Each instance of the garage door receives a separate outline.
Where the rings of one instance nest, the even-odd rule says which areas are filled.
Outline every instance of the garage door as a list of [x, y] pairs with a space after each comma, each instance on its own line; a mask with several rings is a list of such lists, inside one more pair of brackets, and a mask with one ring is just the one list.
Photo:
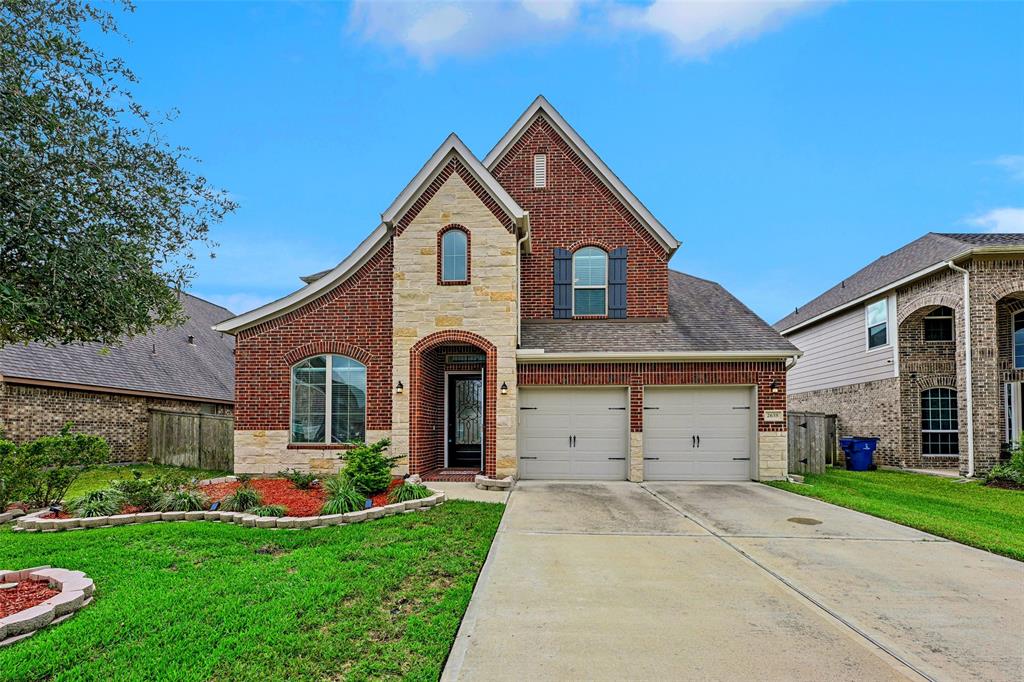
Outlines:
[[519, 420], [518, 433], [519, 477], [527, 479], [565, 479], [622, 480], [626, 479], [628, 448], [628, 417], [626, 388], [524, 388], [519, 391]]
[[748, 480], [751, 476], [752, 389], [744, 387], [674, 387], [670, 388], [646, 388], [644, 392], [644, 480]]

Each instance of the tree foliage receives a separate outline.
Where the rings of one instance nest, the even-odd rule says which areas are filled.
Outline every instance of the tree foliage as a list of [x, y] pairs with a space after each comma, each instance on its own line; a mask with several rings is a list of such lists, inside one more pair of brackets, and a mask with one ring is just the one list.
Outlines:
[[137, 78], [121, 59], [107, 56], [86, 42], [82, 32], [95, 31], [117, 36], [113, 5], [96, 6], [81, 0], [0, 0], [0, 347], [11, 342], [42, 341], [52, 343], [91, 342], [115, 343], [122, 337], [144, 333], [156, 325], [176, 324], [184, 320], [177, 292], [194, 277], [195, 246], [213, 249], [208, 229], [236, 207], [224, 191], [216, 189], [191, 169], [196, 163], [185, 148], [173, 146], [160, 135], [164, 119], [152, 115], [135, 101], [130, 90]]

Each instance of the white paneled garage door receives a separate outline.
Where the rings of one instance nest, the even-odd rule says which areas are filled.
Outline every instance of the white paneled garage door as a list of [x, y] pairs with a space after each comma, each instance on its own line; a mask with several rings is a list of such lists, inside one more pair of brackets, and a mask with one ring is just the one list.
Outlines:
[[626, 388], [573, 387], [569, 388], [521, 388], [518, 395], [519, 413], [518, 435], [519, 477], [526, 479], [625, 480], [627, 473], [629, 414]]
[[644, 480], [750, 480], [752, 450], [751, 439], [753, 428], [752, 389], [746, 387], [711, 386], [707, 387], [647, 387], [644, 391]]

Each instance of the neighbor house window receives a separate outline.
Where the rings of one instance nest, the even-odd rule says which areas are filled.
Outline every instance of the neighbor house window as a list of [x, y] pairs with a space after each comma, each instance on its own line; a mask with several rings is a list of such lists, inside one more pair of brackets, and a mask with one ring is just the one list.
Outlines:
[[291, 443], [345, 443], [365, 440], [366, 393], [366, 367], [354, 359], [339, 355], [325, 355], [309, 358], [293, 366], [291, 380]]
[[547, 154], [536, 154], [533, 158], [533, 188], [542, 188], [546, 187], [547, 168]]
[[957, 391], [949, 388], [932, 388], [921, 393], [922, 451], [923, 455], [959, 455]]
[[940, 306], [924, 317], [924, 337], [926, 341], [953, 341], [953, 310], [945, 306]]
[[1019, 311], [1013, 315], [1013, 348], [1014, 368], [1020, 369], [1024, 367], [1024, 311]]
[[575, 252], [573, 259], [573, 314], [577, 316], [598, 315], [606, 315], [608, 260], [607, 253], [598, 247], [585, 247]]
[[887, 299], [882, 299], [867, 306], [866, 311], [867, 339], [868, 350], [888, 344], [888, 303]]
[[445, 231], [441, 239], [441, 265], [442, 271], [441, 278], [442, 282], [468, 282], [468, 234], [462, 230], [456, 228]]

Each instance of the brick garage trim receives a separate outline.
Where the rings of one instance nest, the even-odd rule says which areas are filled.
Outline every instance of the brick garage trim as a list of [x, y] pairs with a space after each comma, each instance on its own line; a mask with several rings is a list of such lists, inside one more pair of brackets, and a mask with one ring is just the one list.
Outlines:
[[[762, 418], [765, 410], [786, 410], [786, 388], [785, 365], [781, 362], [672, 362], [668, 363], [596, 363], [518, 364], [518, 386], [567, 386], [604, 385], [630, 387], [630, 427], [632, 432], [643, 432], [643, 388], [649, 386], [722, 385], [744, 385], [756, 387], [758, 410], [757, 420], [758, 432], [786, 432], [786, 422], [767, 422]], [[773, 381], [777, 392], [772, 389]]]
[[297, 363], [307, 358], [323, 355], [340, 355], [348, 357], [368, 366], [374, 360], [369, 352], [357, 346], [343, 341], [331, 340], [324, 340], [305, 344], [294, 349], [285, 354], [284, 360], [289, 366], [293, 366]]
[[510, 233], [515, 234], [516, 226], [513, 218], [506, 213], [490, 194], [465, 167], [458, 159], [452, 158], [445, 165], [434, 179], [421, 193], [415, 202], [396, 222], [395, 237], [400, 236], [405, 229], [425, 207], [436, 193], [453, 173], [458, 174], [466, 184], [499, 221]]
[[[449, 224], [438, 231], [436, 249], [437, 253], [436, 266], [436, 281], [439, 286], [454, 286], [467, 285], [471, 283], [472, 273], [472, 250], [471, 231], [463, 225], [457, 224]], [[466, 237], [466, 278], [461, 280], [443, 280], [443, 256], [442, 241], [445, 233], [455, 230], [463, 232]]]
[[484, 425], [484, 445], [483, 462], [485, 475], [494, 477], [496, 468], [496, 450], [497, 348], [492, 342], [474, 333], [461, 330], [442, 330], [424, 337], [410, 348], [409, 424], [410, 432], [409, 472], [415, 474], [423, 473], [430, 463], [430, 452], [429, 413], [426, 402], [432, 400], [428, 390], [424, 356], [432, 350], [451, 344], [469, 345], [485, 352], [484, 389], [485, 402]]

